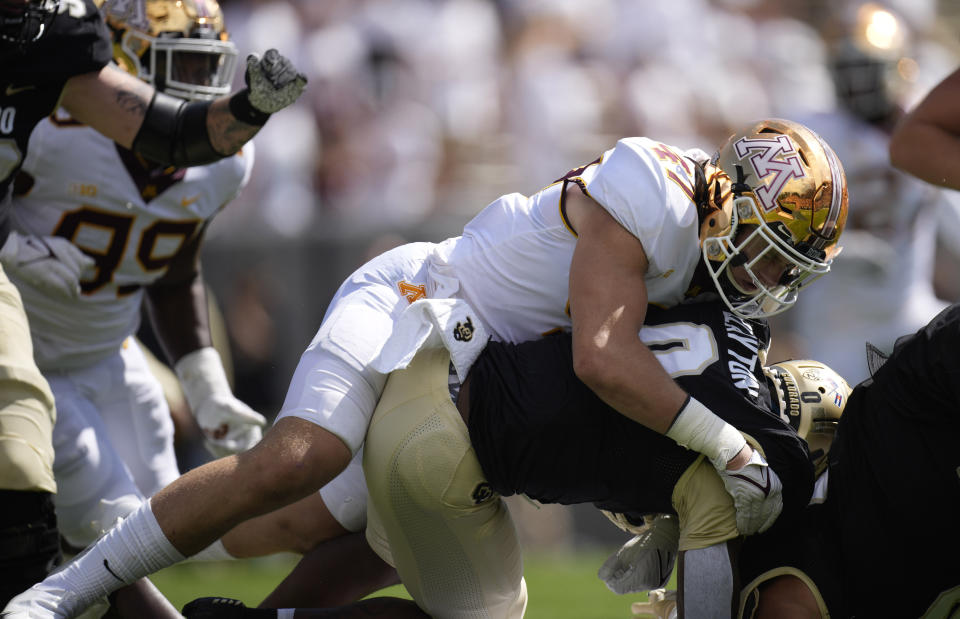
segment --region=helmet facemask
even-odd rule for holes
[[[137,19],[130,16],[107,13],[108,21],[115,31],[121,33],[115,48],[114,57],[123,68],[166,94],[189,100],[209,100],[230,93],[237,64],[237,48],[226,36],[219,7],[213,0],[197,0],[172,3],[165,0],[147,0],[145,19]]]
[[[739,213],[751,213],[743,219],[761,220],[754,200],[746,197],[733,198],[731,224],[728,233],[703,239],[703,252],[708,272],[713,280],[721,297],[735,314],[748,319],[769,317],[781,313],[794,305],[798,297],[799,290],[829,271],[831,265],[823,260],[824,253],[807,248],[806,254],[799,248],[792,246],[783,233],[778,234],[776,227],[768,225],[742,224]],[[739,281],[732,269],[742,267],[745,278]],[[779,275],[774,279],[764,275],[774,271]],[[749,282],[751,289],[746,288],[741,282]]]
[[[720,296],[735,315],[750,319],[770,317],[788,309],[797,301],[799,290],[829,271],[831,262],[841,249],[837,244],[847,216],[846,180],[837,156],[815,133],[798,123],[770,118],[755,124],[730,138],[715,154],[708,168],[716,209],[700,230],[704,262]]]

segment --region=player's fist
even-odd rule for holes
[[[75,298],[80,294],[80,277],[84,270],[93,266],[95,261],[66,239],[61,237],[29,235],[11,231],[7,240],[0,251],[0,261],[9,274],[35,286],[61,296]]]
[[[262,57],[251,53],[247,58],[245,79],[249,92],[249,100],[252,107],[263,114],[272,114],[292,104],[301,94],[307,82],[306,76],[298,71],[291,61],[282,55],[275,49],[269,49]]]
[[[212,347],[205,347],[185,355],[176,364],[174,369],[180,381],[188,404],[205,438],[205,446],[210,453],[217,458],[249,449],[262,439],[262,429],[266,424],[266,419],[234,396],[229,385],[218,353]]]

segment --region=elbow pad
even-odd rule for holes
[[[217,152],[211,144],[206,124],[207,113],[210,105],[210,101],[185,101],[157,91],[151,101],[140,129],[133,141],[132,150],[151,161],[165,165],[184,167],[208,164],[228,156]]]

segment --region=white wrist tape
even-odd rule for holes
[[[219,353],[213,347],[203,347],[184,356],[175,364],[174,369],[179,379],[188,404],[195,412],[200,405],[215,394],[232,394]]]
[[[678,414],[666,435],[683,447],[703,453],[711,462],[716,469],[723,470],[728,462],[746,445],[746,440],[737,429],[713,413],[695,398],[690,397]]]

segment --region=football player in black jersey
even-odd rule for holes
[[[448,353],[444,350],[422,350],[408,368],[391,375],[367,436],[364,463],[370,494],[367,537],[375,551],[396,567],[404,584],[422,610],[433,617],[491,616],[520,617],[524,611],[526,596],[520,547],[501,496],[520,493],[545,503],[594,503],[628,527],[641,523],[645,514],[666,513],[679,518],[679,531],[672,543],[680,548],[687,616],[730,615],[736,604],[736,573],[726,545],[739,539],[732,501],[714,470],[697,453],[627,419],[603,402],[573,373],[571,335],[559,334],[519,345],[488,342],[452,403]],[[791,527],[812,493],[814,475],[809,450],[789,421],[772,408],[770,386],[760,360],[769,340],[765,323],[740,319],[719,303],[702,302],[662,310],[651,307],[642,337],[677,383],[747,435],[752,445],[759,447],[783,482],[784,509],[772,530]],[[263,616],[263,609],[250,609],[216,598],[200,598],[183,609],[190,619]],[[664,560],[655,583],[669,578],[673,562]],[[835,385],[844,398],[845,385]],[[312,616],[298,609],[298,616]]]
[[[955,525],[960,509],[960,414],[960,307],[959,303],[942,312],[918,333],[900,339],[889,360],[872,363],[873,376],[850,392],[843,379],[818,362],[794,361],[770,365],[761,381],[773,405],[808,442],[820,476],[812,502],[800,512],[788,508],[771,531],[744,539],[737,559],[742,590],[736,616],[745,619],[804,617],[953,617],[960,606],[960,572],[954,559],[960,552],[960,530]],[[496,492],[529,491],[548,501],[632,495],[645,506],[671,511],[669,482],[647,472],[650,465],[668,480],[679,478],[672,466],[689,465],[681,453],[665,459],[652,438],[617,452],[622,436],[612,425],[607,431],[587,427],[596,414],[604,427],[602,407],[571,378],[564,335],[518,346],[493,344],[480,356],[458,398],[484,477],[460,486],[471,491],[458,516],[467,517],[476,506],[496,499]],[[389,500],[410,509],[434,469],[457,459],[458,451],[436,458],[451,446],[443,439],[415,475],[398,467],[390,480]],[[189,618],[262,617],[221,599],[200,599],[184,609]],[[661,339],[660,349],[682,355],[698,350],[690,321]],[[760,436],[778,437],[787,455],[795,452],[795,439],[765,413],[752,420],[770,422]],[[431,514],[409,511],[409,538],[433,535],[414,522],[445,510],[439,506]],[[413,434],[434,433],[445,422],[438,415],[428,415]],[[682,583],[687,616],[698,616],[688,602],[705,583]],[[434,568],[446,562],[457,546],[448,544],[432,559]],[[404,546],[404,531],[389,530],[389,550]],[[729,396],[731,402],[744,396],[720,385],[716,397]],[[739,410],[740,423],[751,424],[752,405]],[[435,381],[426,391],[445,393],[446,381]],[[770,465],[778,469],[792,460],[773,457]],[[410,434],[393,437],[406,451]],[[486,519],[488,544],[496,539],[488,535],[496,519]],[[792,463],[802,474],[807,468],[794,455]],[[699,380],[692,375],[683,379],[691,390]],[[667,550],[676,537],[649,551]],[[376,434],[395,429],[378,422]],[[720,507],[708,495],[700,497],[709,506]],[[638,480],[636,488],[627,485],[632,471]],[[492,418],[508,424],[501,433]],[[747,376],[728,365],[741,382]],[[727,362],[739,360],[741,353],[726,356]],[[662,486],[659,497],[647,484]],[[636,512],[620,522],[638,521]],[[631,504],[606,504],[628,510]],[[610,470],[593,470],[603,462]],[[723,374],[722,363],[711,366]]]
[[[793,527],[746,539],[741,556],[741,576],[747,585],[742,617],[787,617],[784,608],[829,614],[833,617],[955,617],[960,610],[960,526],[960,326],[960,304],[954,304],[933,318],[926,328],[898,340],[892,355],[872,371],[872,377],[857,385],[847,402],[830,452],[826,498],[810,505]]]
[[[64,239],[9,236],[7,207],[10,185],[25,156],[29,136],[36,123],[62,105],[77,119],[154,161],[183,165],[204,164],[236,152],[266,121],[269,115],[294,102],[305,85],[305,77],[274,50],[247,59],[247,89],[211,102],[188,102],[156,92],[153,88],[109,63],[112,56],[109,34],[93,0],[0,0],[0,255],[0,262],[11,268],[29,269],[33,275],[79,294],[79,274],[90,260]],[[51,427],[55,408],[49,388],[34,364],[27,322],[18,292],[0,270],[0,374],[4,385],[0,399],[0,556],[0,604],[45,575],[59,560],[59,539],[50,495],[56,490],[52,472]]]

